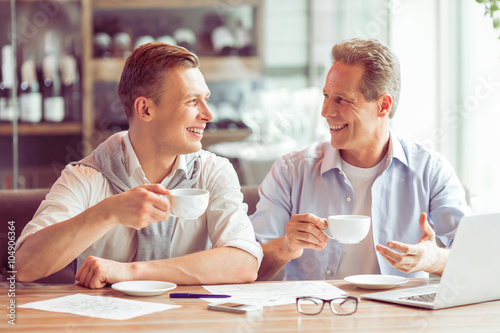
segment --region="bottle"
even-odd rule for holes
[[[60,79],[58,62],[59,54],[59,37],[55,31],[48,31],[45,36],[45,54],[42,65],[43,71],[43,106],[44,120],[50,122],[60,122],[64,120],[65,114],[65,105],[61,89],[61,79]]]
[[[178,27],[173,33],[173,37],[175,40],[177,45],[185,48],[190,51],[195,52],[196,50],[197,39],[195,34],[193,30],[189,28],[185,27]]]
[[[95,17],[94,20],[93,48],[93,57],[98,58],[107,58],[112,56],[111,52],[111,48],[112,40],[110,35],[108,31],[109,25],[108,27],[109,22],[105,18],[101,17]]]
[[[225,25],[221,25],[213,30],[211,34],[211,39],[214,51],[217,55],[228,56],[234,55],[238,55],[238,52],[235,46],[235,40],[233,35],[229,27]]]
[[[177,45],[177,41],[175,39],[172,35],[172,31],[173,29],[171,28],[172,24],[171,22],[162,17],[157,21],[152,21],[152,25],[149,31],[157,33],[152,35],[156,37],[156,41],[171,45]]]
[[[111,50],[113,57],[122,58],[126,58],[132,54],[133,40],[133,36],[131,28],[126,25],[121,21],[116,19],[110,21],[110,31],[113,31],[110,35],[112,39]]]
[[[12,55],[12,45],[4,45],[2,48],[2,53],[0,75],[0,121],[13,121],[14,117],[14,109],[11,98],[12,96],[12,90],[14,82],[14,74],[12,71],[13,66]]]
[[[6,88],[6,85],[3,78],[3,71],[0,71],[0,121],[10,121],[10,120],[7,114],[7,106],[9,103],[9,94]]]
[[[75,39],[69,37],[65,49],[66,49],[65,53],[61,59],[60,66],[62,85],[62,92],[64,97],[65,113],[65,120],[78,121],[82,121],[81,87],[79,65],[78,59],[77,44]]]
[[[111,57],[111,48],[112,40],[110,36],[105,32],[97,32],[94,36],[93,42],[94,52],[94,57],[101,58],[106,58]]]
[[[131,36],[128,32],[122,31],[119,32],[113,35],[112,39],[112,43],[113,57],[123,58],[127,58],[132,52],[132,40]]]
[[[37,123],[41,121],[42,117],[42,95],[40,92],[40,87],[36,71],[34,52],[31,44],[27,44],[23,50],[23,60],[21,66],[21,70],[20,99],[20,112],[19,119],[24,122]]]
[[[139,47],[140,46],[145,44],[154,42],[156,41],[154,37],[150,35],[142,35],[136,39],[135,48]]]
[[[238,50],[238,54],[241,56],[256,56],[256,51],[254,45],[253,47],[253,42],[250,30],[245,28],[240,20],[234,20],[232,29],[235,40],[235,44]]]

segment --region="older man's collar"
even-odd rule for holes
[[[333,169],[341,169],[341,159],[340,155],[339,150],[333,147],[332,147],[330,143],[328,143],[321,166],[321,173],[322,175],[327,172]]]
[[[388,156],[387,161],[387,168],[393,159],[397,159],[402,163],[407,166],[408,166],[408,161],[407,156],[404,150],[400,141],[394,134],[391,129],[390,132],[390,145],[389,150],[387,156]]]
[[[403,164],[408,165],[408,160],[400,141],[393,133],[390,129],[390,136],[389,149],[386,155],[386,163],[385,168],[387,168],[395,157],[397,159]],[[321,175],[333,169],[341,170],[341,159],[339,150],[329,145],[326,150],[321,166]]]

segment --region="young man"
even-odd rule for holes
[[[162,280],[180,284],[241,283],[255,281],[263,250],[256,241],[252,225],[247,215],[236,173],[228,161],[200,149],[204,127],[213,117],[207,105],[210,92],[199,69],[197,56],[180,47],[159,43],[150,43],[137,48],[126,62],[119,85],[118,92],[129,121],[129,130],[112,136],[102,144],[89,156],[78,162],[68,165],[43,202],[32,220],[25,228],[17,243],[16,262],[19,281],[30,281],[50,275],[77,259],[76,279],[83,285],[90,288],[100,288],[109,283],[130,280]],[[185,221],[169,216],[170,201],[164,196],[175,187],[191,187],[207,189],[210,193],[210,201],[206,213],[196,220]]]
[[[251,218],[259,241],[263,244],[264,258],[259,271],[259,280],[271,279],[283,268],[287,280],[339,279],[353,274],[394,274],[415,277],[428,275],[422,271],[441,274],[447,261],[448,250],[436,246],[435,234],[447,246],[451,245],[460,218],[471,211],[465,201],[465,193],[451,165],[440,155],[398,138],[390,131],[389,120],[396,112],[400,91],[400,72],[398,60],[388,47],[377,41],[354,39],[333,46],[334,62],[328,74],[324,88],[324,100],[322,113],[330,127],[331,141],[313,144],[303,151],[289,154],[276,161],[260,188],[260,200],[256,212]],[[357,245],[344,245],[336,241],[329,241],[322,231],[327,228],[325,217],[345,214],[369,215],[372,222],[368,236]]]

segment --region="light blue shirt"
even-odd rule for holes
[[[386,158],[386,168],[377,178],[372,187],[372,208],[371,208],[374,244],[385,244],[389,241],[394,240],[410,244],[417,244],[422,234],[419,224],[419,217],[422,212],[428,213],[428,220],[433,226],[437,236],[447,248],[452,242],[460,219],[471,212],[465,200],[465,192],[450,163],[438,153],[429,151],[417,144],[408,143],[396,137],[391,133],[390,148]],[[325,218],[331,215],[352,214],[355,198],[351,184],[342,171],[339,151],[331,146],[330,142],[316,143],[301,151],[288,154],[277,160],[259,188],[260,200],[257,206],[257,210],[251,217],[255,229],[257,240],[262,243],[284,236],[286,226],[292,215],[310,213]],[[302,256],[288,263],[285,267],[285,280],[313,280],[334,279],[342,251],[342,244],[335,240],[330,240],[323,251],[305,249]],[[387,274],[411,277],[425,277],[429,275],[425,272],[405,274],[395,269],[381,256],[376,253],[381,274]]]

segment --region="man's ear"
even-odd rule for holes
[[[151,100],[145,97],[141,96],[134,101],[134,110],[135,114],[138,118],[144,121],[149,122],[152,118]]]
[[[392,97],[390,94],[386,93],[380,97],[379,102],[379,111],[378,116],[382,118],[388,116],[392,108]]]

